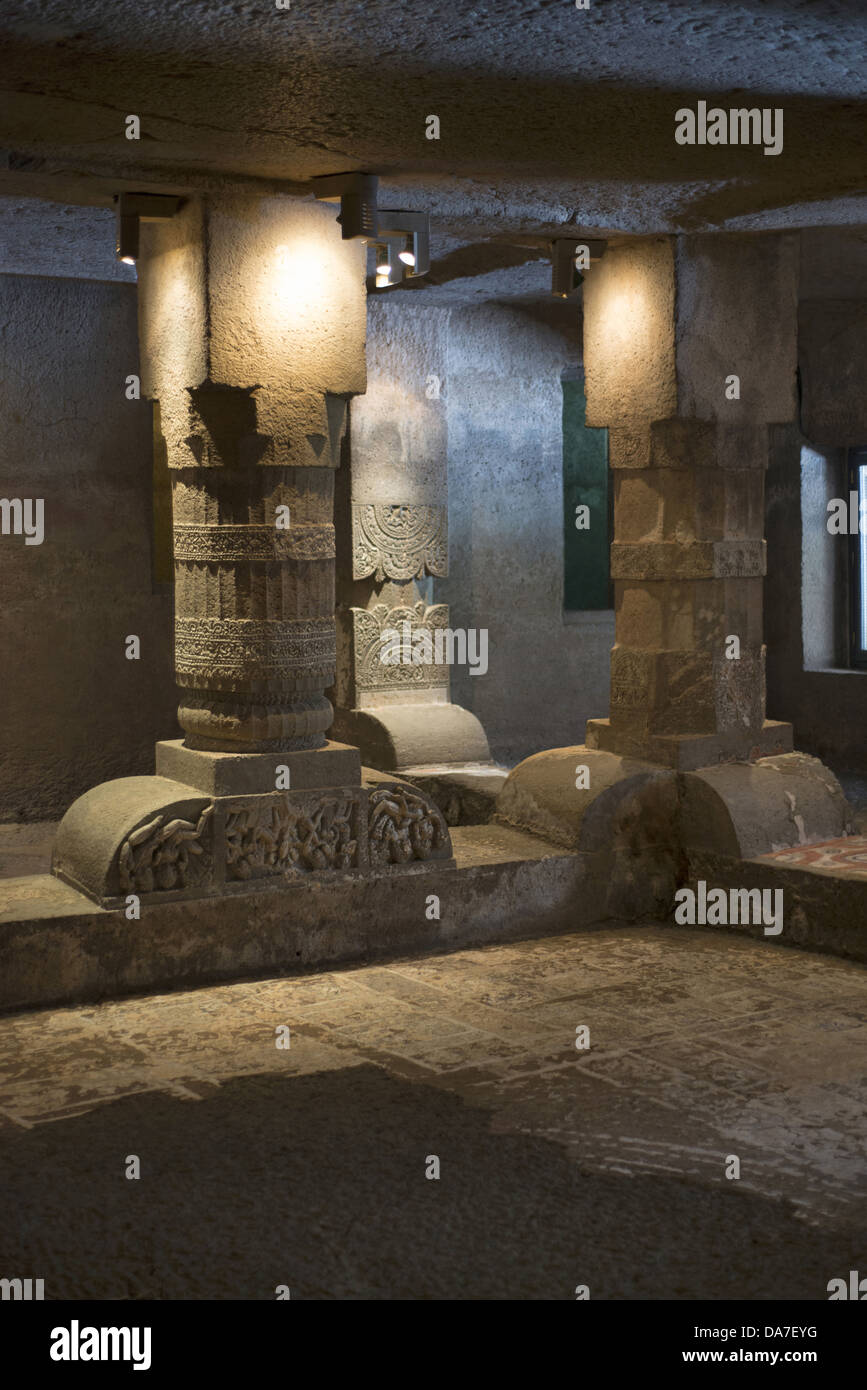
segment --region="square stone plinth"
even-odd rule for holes
[[[166,740],[156,744],[156,775],[216,796],[226,796],[271,792],[280,789],[295,791],[314,790],[323,788],[360,786],[361,781],[360,753],[356,747],[330,741],[320,749],[269,753],[227,753],[203,751],[187,748],[182,740]],[[289,783],[277,783],[279,768],[289,768]]]
[[[738,761],[752,762],[759,758],[791,752],[793,747],[793,726],[785,721],[765,720],[761,729],[732,729],[706,734],[651,734],[646,729],[635,732],[617,727],[608,719],[590,719],[586,726],[586,747],[642,760],[682,772],[705,768],[721,762]]]

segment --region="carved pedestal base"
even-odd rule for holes
[[[338,710],[335,722],[336,731],[359,748],[363,757],[372,765],[399,772],[424,765],[436,764],[493,766],[488,741],[480,721],[469,711],[455,704],[444,703],[378,705],[362,709]]]
[[[106,907],[124,906],[131,894],[142,902],[217,895],[282,880],[288,887],[315,874],[409,871],[432,859],[454,865],[447,823],[433,802],[410,785],[365,769],[360,784],[237,795],[213,795],[163,776],[126,778],[97,786],[76,801],[60,822],[51,871]]]

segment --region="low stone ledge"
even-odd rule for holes
[[[591,861],[507,828],[484,826],[455,830],[455,860],[420,863],[408,875],[382,871],[310,875],[289,885],[270,880],[218,896],[143,903],[140,920],[128,920],[122,908],[103,908],[50,875],[0,881],[0,1011],[97,1001],[137,992],[157,992],[245,978],[270,977],[357,962],[519,939],[603,924],[607,914]]]
[[[867,963],[867,879],[828,874],[818,870],[790,867],[760,859],[738,860],[704,852],[694,852],[689,855],[688,879],[684,886],[696,891],[699,880],[704,880],[708,888],[783,891],[783,913],[782,932],[766,937],[763,924],[737,922],[703,927],[707,931],[743,934],[778,945]],[[696,932],[696,926],[679,926],[670,917],[665,924],[677,930]]]

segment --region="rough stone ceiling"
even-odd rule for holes
[[[490,0],[488,5],[421,0],[293,0],[289,10],[277,10],[272,0],[144,0],[137,4],[91,0],[4,0],[0,24],[4,60],[0,91],[0,192],[107,206],[118,185],[183,190],[246,179],[299,191],[315,175],[359,167],[381,174],[382,202],[429,209],[440,236],[518,241],[566,227],[604,234],[726,227],[763,228],[867,221],[864,174],[867,7],[858,0],[592,0],[586,12],[569,0]],[[674,112],[701,99],[721,106],[783,107],[785,144],[780,156],[765,156],[760,147],[681,147],[674,141]],[[133,112],[142,118],[141,142],[124,139],[124,117]],[[425,116],[440,116],[441,140],[425,139]]]

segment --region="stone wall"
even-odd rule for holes
[[[0,819],[53,819],[90,786],[113,777],[153,771],[154,741],[177,733],[172,665],[172,596],[154,582],[152,558],[154,471],[150,406],[125,398],[125,377],[139,371],[135,285],[91,280],[0,274],[0,420],[0,497],[44,499],[45,535],[41,545],[25,545],[23,535],[0,535],[0,649],[3,653]],[[126,659],[126,637],[140,637],[140,660]],[[110,243],[114,228],[109,214],[105,231]]]
[[[582,743],[586,719],[609,708],[609,655],[614,636],[613,613],[563,614],[562,370],[581,361],[581,320],[574,303],[547,300],[456,307],[451,311],[445,392],[448,407],[450,576],[436,586],[437,597],[449,603],[453,626],[489,629],[489,667],[487,676],[471,676],[461,668],[452,671],[452,698],[475,713],[485,727],[494,757],[510,764],[544,748]]]

